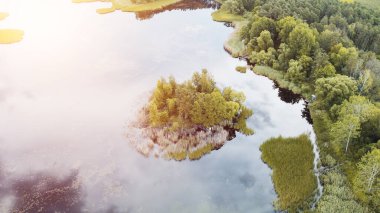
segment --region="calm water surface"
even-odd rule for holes
[[[94,12],[101,4],[73,4],[65,0],[9,0],[0,2],[0,6],[12,15],[0,27],[13,26],[25,31],[24,41],[16,44],[0,46],[0,212],[19,210],[34,211],[41,208],[45,211],[59,210],[63,212],[231,212],[273,212],[272,202],[276,197],[270,177],[271,170],[261,161],[259,147],[266,139],[277,135],[295,136],[313,129],[302,116],[303,102],[292,104],[283,102],[278,96],[278,91],[270,80],[252,73],[242,74],[234,71],[235,66],[246,64],[229,56],[223,49],[223,44],[233,29],[211,20],[212,9],[163,12],[148,20],[138,21],[133,14],[118,12],[100,16]],[[158,78],[172,75],[180,81],[190,78],[193,72],[206,67],[221,87],[230,86],[245,93],[248,105],[253,108],[255,115],[248,121],[257,133],[250,137],[239,135],[232,141],[198,161],[175,162],[143,157],[130,147],[125,136],[128,124],[147,100]]]

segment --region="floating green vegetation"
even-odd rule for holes
[[[273,169],[273,173],[272,177],[275,189],[278,195],[278,199],[275,203],[275,208],[278,210],[293,212],[302,209],[308,209],[311,201],[314,195],[315,190],[317,186],[317,181],[313,171],[313,163],[314,157],[312,144],[309,138],[306,134],[303,134],[298,137],[290,138],[285,138],[281,137],[268,139],[260,148],[262,152],[262,160],[266,163]]]
[[[237,92],[228,87],[221,90],[216,87],[216,83],[206,70],[201,73],[196,72],[193,76],[192,79],[183,83],[177,83],[172,76],[168,81],[164,79],[159,80],[147,106],[142,111],[140,115],[139,120],[135,126],[142,131],[143,135],[151,140],[137,140],[138,137],[129,137],[129,138],[138,151],[147,156],[153,153],[156,156],[162,156],[169,159],[182,160],[186,159],[195,160],[199,159],[204,155],[223,146],[225,142],[232,139],[237,131],[246,135],[253,135],[253,130],[248,127],[246,123],[247,119],[252,116],[253,112],[244,105],[245,97],[243,93]]]
[[[0,21],[4,19],[10,15],[8,13],[0,12]]]
[[[120,10],[124,12],[139,12],[146,11],[159,10],[165,7],[182,1],[183,0],[72,0],[73,3],[78,3],[99,2],[107,2],[112,4],[112,6],[108,8],[101,8],[97,10],[97,13],[102,14],[110,13],[116,11],[116,10]]]
[[[241,73],[246,73],[247,69],[247,67],[245,66],[238,66],[234,69],[237,69],[235,70]]]
[[[23,39],[24,33],[22,30],[12,29],[0,29],[0,44],[9,44],[18,42],[22,40]],[[3,20],[9,16],[9,14],[7,13],[0,12],[0,21]]]

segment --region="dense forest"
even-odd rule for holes
[[[323,195],[314,210],[318,212],[380,212],[380,206],[380,61],[378,60],[380,52],[380,12],[357,3],[332,0],[221,0],[222,6],[218,14],[218,19],[227,21],[236,20],[235,25],[242,25],[238,35],[245,47],[241,54],[254,66],[253,70],[259,67],[266,69],[261,73],[279,82],[287,82],[284,85],[295,92],[302,94],[310,103],[310,109],[314,124],[314,128],[321,153],[321,164],[320,169],[323,174],[321,178],[324,185]],[[282,210],[298,209],[293,207],[289,208],[278,208]]]

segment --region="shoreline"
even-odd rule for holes
[[[221,19],[220,16],[215,16],[215,14],[221,13],[219,9],[212,14],[213,20],[217,22],[224,22],[227,27],[232,27],[235,29],[231,34],[228,39],[224,44],[224,50],[233,57],[241,60],[245,60],[249,69],[257,75],[263,76],[274,82],[278,84],[280,88],[287,89],[296,94],[300,94],[304,101],[309,102],[311,98],[311,94],[304,93],[300,87],[291,82],[287,81],[284,77],[283,73],[268,66],[252,65],[250,63],[246,53],[245,52],[245,46],[242,42],[239,37],[239,31],[244,24],[246,22],[242,16],[238,17],[233,17],[233,19]],[[322,152],[320,150],[315,129],[314,124],[311,124],[313,128],[313,132],[316,138],[310,139],[313,149],[314,158],[313,163],[313,172],[315,177],[317,181],[317,186],[314,193],[312,202],[310,202],[310,209],[314,209],[319,201],[322,197],[324,188],[321,179],[321,156]],[[311,117],[315,113],[311,112]],[[307,202],[310,198],[305,199]],[[310,111],[313,109],[308,107]],[[277,191],[276,193],[278,198]],[[244,48],[238,47],[240,46]]]

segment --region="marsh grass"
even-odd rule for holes
[[[236,71],[242,73],[246,73],[247,69],[247,67],[243,66],[237,66],[235,69]]]
[[[140,4],[132,4],[121,8],[122,11],[127,12],[137,12],[153,10],[162,9],[162,8],[181,1],[183,0],[158,0],[150,3]]]
[[[311,95],[303,91],[309,90],[305,88],[301,88],[301,87],[286,79],[285,72],[279,71],[274,69],[267,66],[259,66],[257,65],[252,69],[254,73],[264,76],[276,82],[281,88],[285,88],[290,90],[294,93],[303,95],[304,97],[308,97]]]
[[[278,195],[278,199],[275,203],[275,208],[279,210],[286,210],[290,212],[294,212],[301,209],[308,209],[310,200],[313,198],[317,185],[317,181],[313,171],[313,163],[314,157],[312,144],[309,138],[305,133],[299,136],[292,138],[285,138],[281,137],[268,139],[260,148],[262,152],[262,160],[272,168],[273,172],[272,177],[275,189]]]
[[[112,6],[108,8],[103,8],[97,9],[97,13],[102,14],[110,13],[116,11],[116,10],[120,10],[124,12],[138,12],[147,11],[158,10],[175,3],[181,2],[183,0],[159,0],[147,3],[136,4],[129,0],[72,0],[73,3],[79,3],[100,2],[107,2],[112,4]]]
[[[239,57],[245,57],[246,55],[246,48],[240,36],[240,32],[241,28],[247,23],[244,21],[234,21],[232,24],[232,25],[235,29],[233,33],[229,36],[228,40],[224,43],[224,49],[232,56],[236,58]]]
[[[244,18],[242,16],[233,14],[228,12],[226,9],[220,9],[212,13],[212,17],[214,21],[223,22],[229,22],[231,23],[237,21],[244,21]]]

